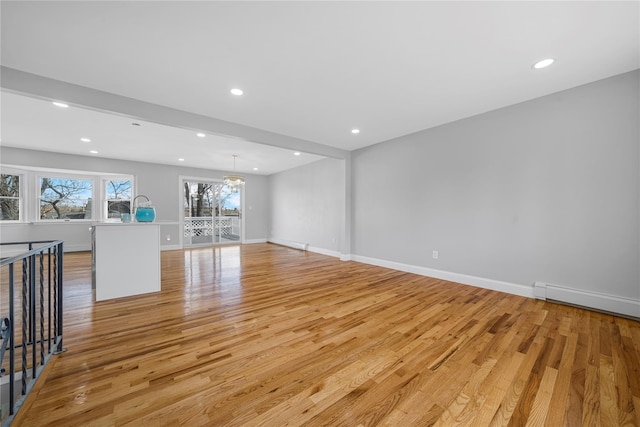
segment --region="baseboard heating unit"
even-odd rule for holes
[[[534,287],[534,292],[535,298],[543,300],[587,308],[636,319],[640,319],[640,300],[620,297],[588,291],[569,288],[541,282],[535,282]]]

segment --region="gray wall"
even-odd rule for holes
[[[352,153],[353,183],[353,253],[357,255],[530,286],[536,281],[636,299],[640,298],[639,250],[640,246],[639,103],[639,72],[635,71],[410,135],[356,151]],[[439,260],[432,259],[432,250],[439,250]]]
[[[148,195],[156,208],[158,221],[179,221],[180,197],[179,176],[189,176],[207,178],[222,179],[225,172],[165,165],[62,154],[4,147],[0,149],[0,161],[4,164],[94,172],[132,174],[136,179],[136,194]],[[1,241],[12,241],[46,239],[62,239],[70,250],[89,250],[90,237],[88,229],[89,225],[85,223],[66,223],[62,224],[1,224]],[[267,240],[268,216],[267,177],[258,175],[246,175],[245,194],[245,240]],[[177,246],[180,229],[179,224],[161,226],[162,246]],[[167,235],[171,235],[171,241],[166,240]]]
[[[269,238],[276,241],[283,240],[309,244],[313,250],[338,255],[343,252],[345,229],[345,160],[327,158],[304,166],[269,176],[270,217],[271,221]]]

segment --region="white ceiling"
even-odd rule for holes
[[[211,1],[75,2],[1,2],[2,66],[127,97],[343,149],[352,150],[459,119],[640,68],[639,1],[575,1],[321,2],[215,2]],[[189,157],[180,150],[193,135],[189,130],[163,138],[156,129],[149,133],[156,139],[136,142],[164,155]],[[101,128],[119,124],[121,118],[103,119],[86,119],[98,135],[114,137],[117,130]],[[4,116],[14,105],[3,101],[3,144],[26,144],[17,132],[5,136]],[[531,64],[548,56],[557,60],[550,68],[533,70]],[[289,168],[274,158],[271,170],[264,162],[256,166],[266,172]],[[126,148],[110,146],[122,156],[134,155],[130,138]],[[243,88],[245,95],[237,98],[228,92],[233,87]],[[242,159],[258,148],[252,146],[239,153]],[[79,136],[71,133],[59,137],[76,141]],[[357,136],[349,132],[354,126],[362,130]],[[213,147],[225,140],[211,137]],[[280,157],[290,159],[290,149]],[[105,146],[100,152],[112,157]],[[215,158],[216,150],[206,155]]]

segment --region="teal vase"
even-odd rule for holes
[[[136,210],[135,217],[137,222],[153,222],[155,219],[156,214],[155,209],[154,207],[138,207]]]

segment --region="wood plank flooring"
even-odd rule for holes
[[[162,292],[94,303],[90,282],[90,254],[65,254],[65,353],[56,357],[14,421],[15,426],[475,426],[640,426],[640,322],[448,282],[268,244],[257,244],[162,252]]]

